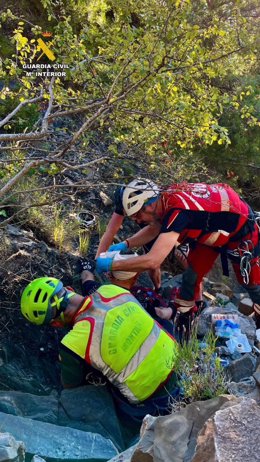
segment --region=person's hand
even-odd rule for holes
[[[109,272],[111,270],[113,261],[113,257],[98,257],[96,261],[96,272],[100,274],[101,273],[105,272]]]
[[[172,308],[168,307],[162,307],[164,308],[156,307],[155,306],[155,311],[158,317],[165,320],[170,320],[172,318],[173,312]]]
[[[121,242],[117,244],[114,244],[109,247],[108,251],[126,251],[128,248],[127,242],[125,241]]]
[[[150,270],[149,271],[149,275],[154,285],[155,290],[159,290],[161,286],[161,271],[159,266],[158,268]]]

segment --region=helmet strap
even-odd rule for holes
[[[158,200],[159,196],[156,196],[151,198],[146,201],[145,200],[144,206],[146,206],[150,205]]]

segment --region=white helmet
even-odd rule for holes
[[[138,212],[149,199],[155,198],[160,194],[159,188],[156,184],[149,180],[137,179],[129,183],[125,188],[123,194],[122,201],[125,213],[130,216]]]
[[[120,251],[113,251],[109,252],[110,251],[99,254],[101,258],[112,257],[114,261],[121,261],[126,260],[130,258],[137,257],[138,255],[137,253],[129,254],[121,254]],[[114,278],[120,280],[125,280],[133,278],[137,273],[138,272],[134,272],[117,270],[118,271],[113,271],[111,272]]]

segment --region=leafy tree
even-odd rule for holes
[[[260,112],[259,87],[260,83],[260,77],[257,75],[244,78],[242,82],[237,82],[236,89],[236,96],[233,97],[233,104],[226,106],[220,119],[220,123],[228,129],[230,143],[224,147],[215,142],[210,148],[207,147],[198,151],[197,156],[212,169],[213,165],[215,169],[223,177],[232,182],[236,187],[240,187],[251,201],[258,207],[260,206],[259,199],[259,193],[260,179],[259,175],[260,167],[260,132],[259,128]]]
[[[1,62],[1,79],[3,87],[1,93],[2,111],[6,108],[6,115],[0,124],[2,131],[0,139],[4,163],[12,149],[16,152],[18,148],[25,153],[24,159],[14,164],[14,173],[2,177],[1,197],[5,205],[7,196],[27,174],[33,171],[38,175],[40,166],[55,165],[57,176],[61,170],[87,167],[90,162],[100,162],[100,156],[87,156],[86,148],[92,146],[96,137],[102,135],[110,159],[132,147],[142,153],[140,157],[144,160],[148,158],[151,174],[167,176],[178,166],[177,176],[187,178],[195,173],[193,151],[199,144],[203,147],[216,142],[220,147],[230,143],[228,131],[221,118],[225,108],[230,106],[239,113],[241,107],[236,107],[237,94],[234,82],[239,81],[241,85],[241,96],[244,91],[243,77],[254,72],[257,53],[256,29],[257,25],[256,3],[243,0],[226,1],[152,0],[91,0],[87,2],[67,0],[54,3],[50,0],[41,0],[42,9],[48,20],[45,28],[52,32],[51,49],[56,58],[55,65],[62,64],[68,66],[65,76],[58,76],[25,70],[23,66],[36,63],[40,53],[38,40],[43,32],[43,26],[35,25],[25,17],[7,10],[1,13],[1,20],[10,35],[14,51],[12,55],[4,56]],[[25,114],[21,117],[24,107],[34,108],[38,108],[38,120]],[[250,114],[252,129],[258,122],[255,116]],[[38,62],[48,64],[48,58],[44,57]],[[45,142],[45,155],[41,150]],[[202,168],[200,163],[197,172]]]

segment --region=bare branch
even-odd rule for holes
[[[5,146],[7,147],[0,146],[0,151],[5,151],[10,150],[8,151],[24,150],[28,150],[28,146],[24,147],[20,147],[17,145],[15,146]],[[11,162],[13,161],[12,159]]]
[[[92,161],[87,162],[87,163],[75,165],[62,161],[52,160],[52,162],[59,163],[60,163],[66,167],[66,169],[69,168],[70,170],[74,170],[81,169],[87,167],[96,163],[103,162],[101,161],[105,160],[109,158],[106,156],[104,156],[104,157],[96,159]],[[65,170],[64,168],[63,172]]]
[[[214,58],[200,62],[199,64],[204,65],[206,65],[210,63],[218,61],[227,57],[233,54],[237,53],[243,49],[245,48],[243,47],[239,47],[239,48],[229,51],[231,52],[226,53]],[[188,64],[190,65],[179,66],[174,68],[170,68],[168,67],[163,70],[162,73],[166,72],[170,72],[168,71],[175,73],[183,70],[188,69],[194,66],[194,64]]]
[[[53,119],[58,117],[62,117],[79,113],[84,112],[86,112],[91,109],[95,107],[98,107],[105,103],[107,101],[104,99],[97,101],[92,101],[87,105],[79,108],[56,112],[57,113],[52,114],[48,117],[49,121]]]
[[[54,184],[47,186],[36,188],[25,190],[15,191],[6,198],[6,200],[17,195],[21,194],[34,193],[32,192],[44,191],[60,189],[71,189],[69,188],[78,189],[86,189],[89,187],[94,188],[92,187],[96,187],[105,186],[103,187],[111,186],[116,187],[120,186],[121,187],[126,185],[122,183],[108,182],[110,183],[103,182],[96,184],[91,181],[85,180],[83,184],[80,180],[80,182],[76,182],[72,184]],[[14,207],[14,204],[7,204],[3,203],[3,205],[0,205],[0,209],[8,208],[9,207]]]
[[[0,127],[4,126],[20,109],[24,106],[28,104],[31,104],[39,101],[43,99],[43,96],[41,91],[41,95],[31,99],[20,102],[16,108],[3,119],[0,122]]]
[[[53,104],[54,98],[54,97],[53,87],[55,79],[52,76],[49,87],[49,91],[50,97],[48,107],[43,118],[42,123],[42,128],[41,132],[44,133],[47,131],[48,127],[48,118],[51,112]]]
[[[45,159],[40,159],[42,160],[38,160],[30,162],[23,167],[17,174],[6,183],[0,191],[0,198],[4,196],[20,179],[28,173],[31,168],[42,164],[45,162]]]
[[[132,61],[134,56],[137,52],[137,50],[141,47],[139,46],[132,56],[126,61],[115,78],[107,95],[107,101],[109,102],[110,99],[116,85],[119,79],[127,67],[131,62]]]
[[[126,109],[122,108],[123,109],[119,109],[119,112],[123,112],[129,114],[135,114],[146,117],[149,117],[153,119],[158,119],[163,121],[166,122],[166,123],[174,126],[180,128],[180,125],[176,124],[173,120],[168,119],[164,117],[159,114],[150,112],[135,110]]]
[[[70,141],[66,144],[64,148],[60,150],[56,155],[55,153],[55,158],[56,158],[60,157],[65,154],[83,133],[83,132],[91,127],[96,120],[108,113],[110,109],[109,105],[104,105],[106,106],[101,107],[94,115],[86,120],[78,131],[71,137]]]
[[[55,159],[40,159],[30,162],[23,167],[14,177],[9,180],[6,184],[0,191],[0,198],[2,198],[20,179],[27,174],[30,169],[37,166],[41,165],[45,163],[58,163],[65,164],[65,167],[74,170],[84,167],[86,167],[102,161],[108,157],[103,157],[101,158],[95,159],[87,163],[79,165],[75,165],[67,164],[63,161],[60,161],[54,158]],[[39,188],[42,189],[49,189],[49,187],[45,187],[47,188]],[[35,191],[39,191],[38,187]],[[64,185],[67,186],[68,188],[68,185]]]
[[[10,217],[0,223],[0,228],[2,228],[9,223],[17,216],[18,216],[23,212],[29,209],[29,208],[40,207],[45,205],[49,205],[49,202],[45,202],[41,203],[37,203],[33,204],[23,207],[18,211],[16,212]]]
[[[0,141],[8,142],[15,141],[21,141],[26,140],[30,141],[35,140],[42,139],[49,135],[49,133],[37,132],[31,132],[27,133],[7,134],[0,134]]]

